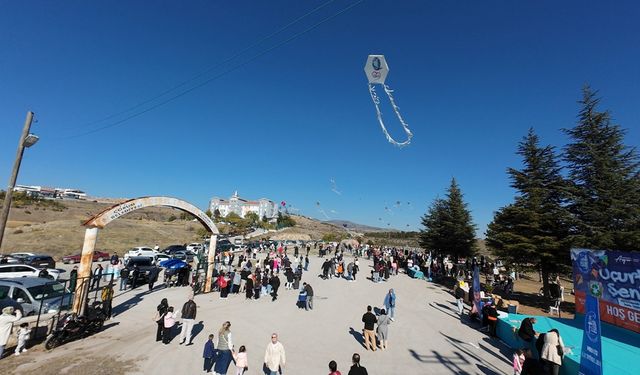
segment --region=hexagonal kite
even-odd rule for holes
[[[393,91],[385,82],[389,69],[386,61],[384,55],[369,55],[364,70],[368,80],[369,89],[372,100],[375,106],[378,120],[383,131],[388,141],[397,146],[402,147],[409,144],[413,135],[407,124],[402,117],[392,95]],[[408,138],[403,142],[398,142],[392,138],[385,127],[380,108],[380,100],[375,90],[375,84],[379,84],[383,87],[398,118]]]

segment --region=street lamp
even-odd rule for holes
[[[34,112],[28,111],[22,133],[20,138],[15,161],[5,196],[4,202],[0,216],[0,254],[3,254],[2,247],[2,242],[11,204],[13,192],[16,182],[25,147],[27,148],[33,146],[40,139],[36,135],[29,133],[33,118]]]

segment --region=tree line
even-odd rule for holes
[[[494,255],[517,267],[529,267],[542,271],[544,292],[548,290],[549,274],[566,269],[570,262],[571,247],[640,251],[640,164],[636,148],[624,144],[626,131],[612,121],[610,110],[599,110],[600,99],[592,88],[584,87],[577,122],[572,128],[561,129],[570,141],[559,151],[553,146],[543,144],[532,127],[518,144],[516,152],[523,160],[520,168],[507,168],[510,184],[516,191],[513,202],[497,210],[486,231],[486,244]],[[472,256],[476,251],[473,239],[476,228],[460,188],[453,178],[445,199],[435,199],[422,219],[421,246],[434,252],[460,257]]]

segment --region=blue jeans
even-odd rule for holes
[[[387,313],[391,319],[393,319],[395,315],[395,306],[391,306],[387,308],[389,309],[388,310]]]
[[[127,280],[126,278],[122,278],[120,279],[120,283],[119,290],[121,291],[126,290],[127,286]]]

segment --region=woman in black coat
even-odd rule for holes
[[[162,341],[162,334],[164,326],[164,316],[165,316],[167,312],[169,307],[168,302],[166,298],[163,298],[161,302],[157,307],[157,313],[156,317],[160,318],[156,320],[157,326],[156,342],[161,341]]]
[[[246,281],[246,299],[250,299],[253,297],[254,287],[254,282],[252,277],[250,276],[249,276]]]

